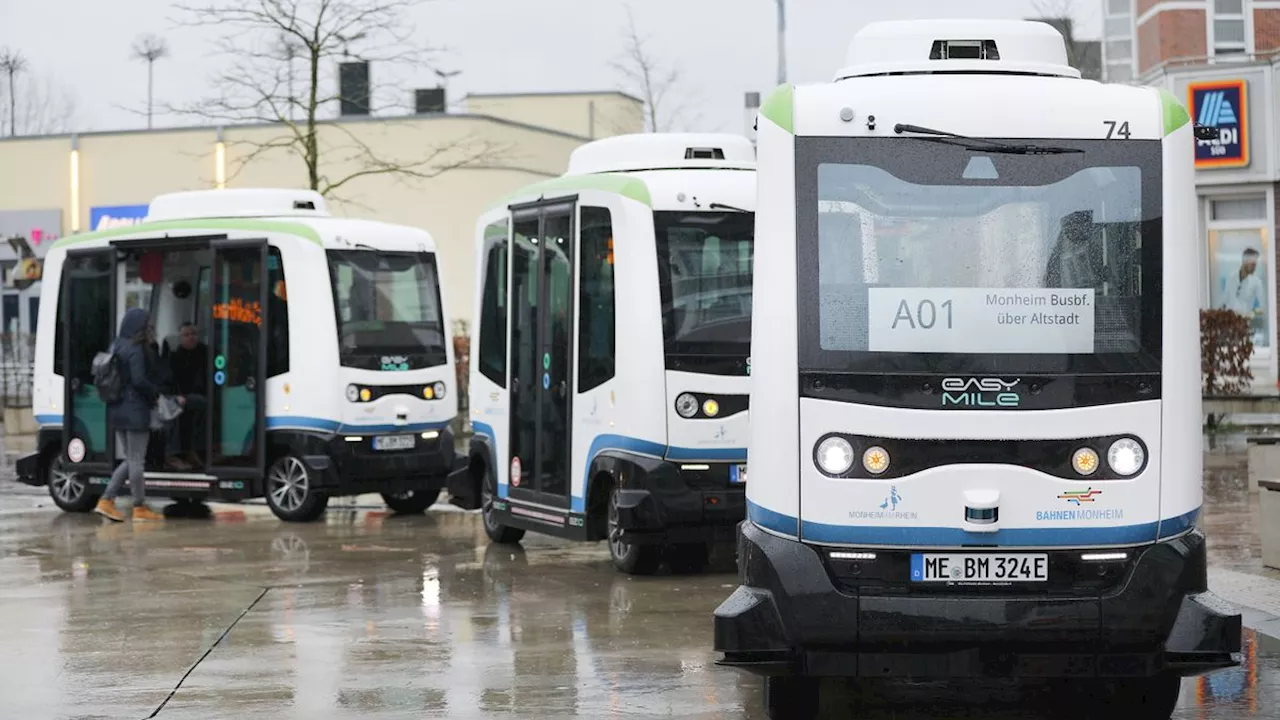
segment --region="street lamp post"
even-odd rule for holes
[[[778,10],[777,27],[777,50],[778,54],[777,63],[777,85],[785,84],[786,80],[786,49],[785,42],[786,20],[786,11],[785,6],[786,0],[776,0]]]

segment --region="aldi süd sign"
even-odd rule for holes
[[[148,214],[149,204],[134,205],[101,206],[90,208],[90,230],[97,231],[135,225],[142,222]]]
[[[1247,80],[1217,80],[1190,83],[1188,87],[1188,105],[1196,124],[1216,128],[1219,136],[1211,140],[1196,140],[1195,153],[1195,164],[1197,168],[1237,168],[1249,166],[1247,98]]]

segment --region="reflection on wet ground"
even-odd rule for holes
[[[213,521],[172,520],[161,526],[104,525],[96,518],[32,508],[31,497],[0,496],[0,605],[8,630],[0,644],[0,692],[6,717],[143,717],[178,718],[507,717],[526,718],[603,717],[762,718],[759,680],[714,665],[710,613],[735,585],[730,547],[710,575],[631,578],[614,573],[604,548],[532,537],[523,548],[490,546],[475,515],[449,512],[402,518],[368,511],[331,511],[323,524],[287,526],[263,510],[221,508]],[[966,686],[952,688],[888,686],[828,694],[830,717],[891,718],[1032,717],[1019,696]],[[1245,667],[1186,682],[1178,718],[1280,717],[1280,648],[1249,633]]]

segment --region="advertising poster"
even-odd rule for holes
[[[1230,309],[1250,319],[1253,332],[1253,341],[1256,348],[1269,347],[1270,328],[1268,287],[1270,287],[1268,259],[1271,253],[1262,229],[1242,229],[1237,230],[1213,230],[1209,231],[1211,284],[1210,289],[1210,302],[1212,307]]]
[[[1249,147],[1247,105],[1247,82],[1243,80],[1218,80],[1202,82],[1193,82],[1188,85],[1188,107],[1196,124],[1216,128],[1219,136],[1211,140],[1195,140],[1195,164],[1197,168],[1241,168],[1249,165]]]

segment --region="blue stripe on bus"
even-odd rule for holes
[[[443,421],[424,423],[411,423],[403,425],[385,424],[372,425],[346,424],[328,419],[303,416],[268,416],[265,421],[268,430],[287,429],[317,430],[336,433],[396,433],[419,432],[430,430],[438,430],[446,427],[448,423]],[[36,422],[43,426],[62,426],[63,415],[36,415]]]
[[[570,508],[573,513],[584,513],[586,508],[585,496],[589,494],[591,461],[602,451],[615,450],[661,459],[669,459],[675,461],[701,460],[716,461],[746,461],[746,448],[704,449],[673,447],[651,441],[614,434],[602,434],[595,437],[588,452],[583,486],[585,495],[572,495]],[[495,458],[500,456],[496,434],[492,426],[486,423],[473,421],[472,426],[475,432],[490,438],[494,445]],[[501,481],[498,485],[499,498],[508,498],[509,486]]]
[[[806,521],[799,524],[802,536],[807,542],[853,545],[960,547],[979,543],[1006,547],[1029,546],[1074,546],[1083,547],[1109,545],[1141,544],[1175,536],[1194,526],[1200,507],[1187,513],[1155,522],[1124,526],[1056,528],[1018,528],[1004,529],[991,533],[973,533],[954,528],[933,527],[836,525]],[[748,501],[748,517],[755,524],[779,534],[796,538],[797,518],[767,509]]]

